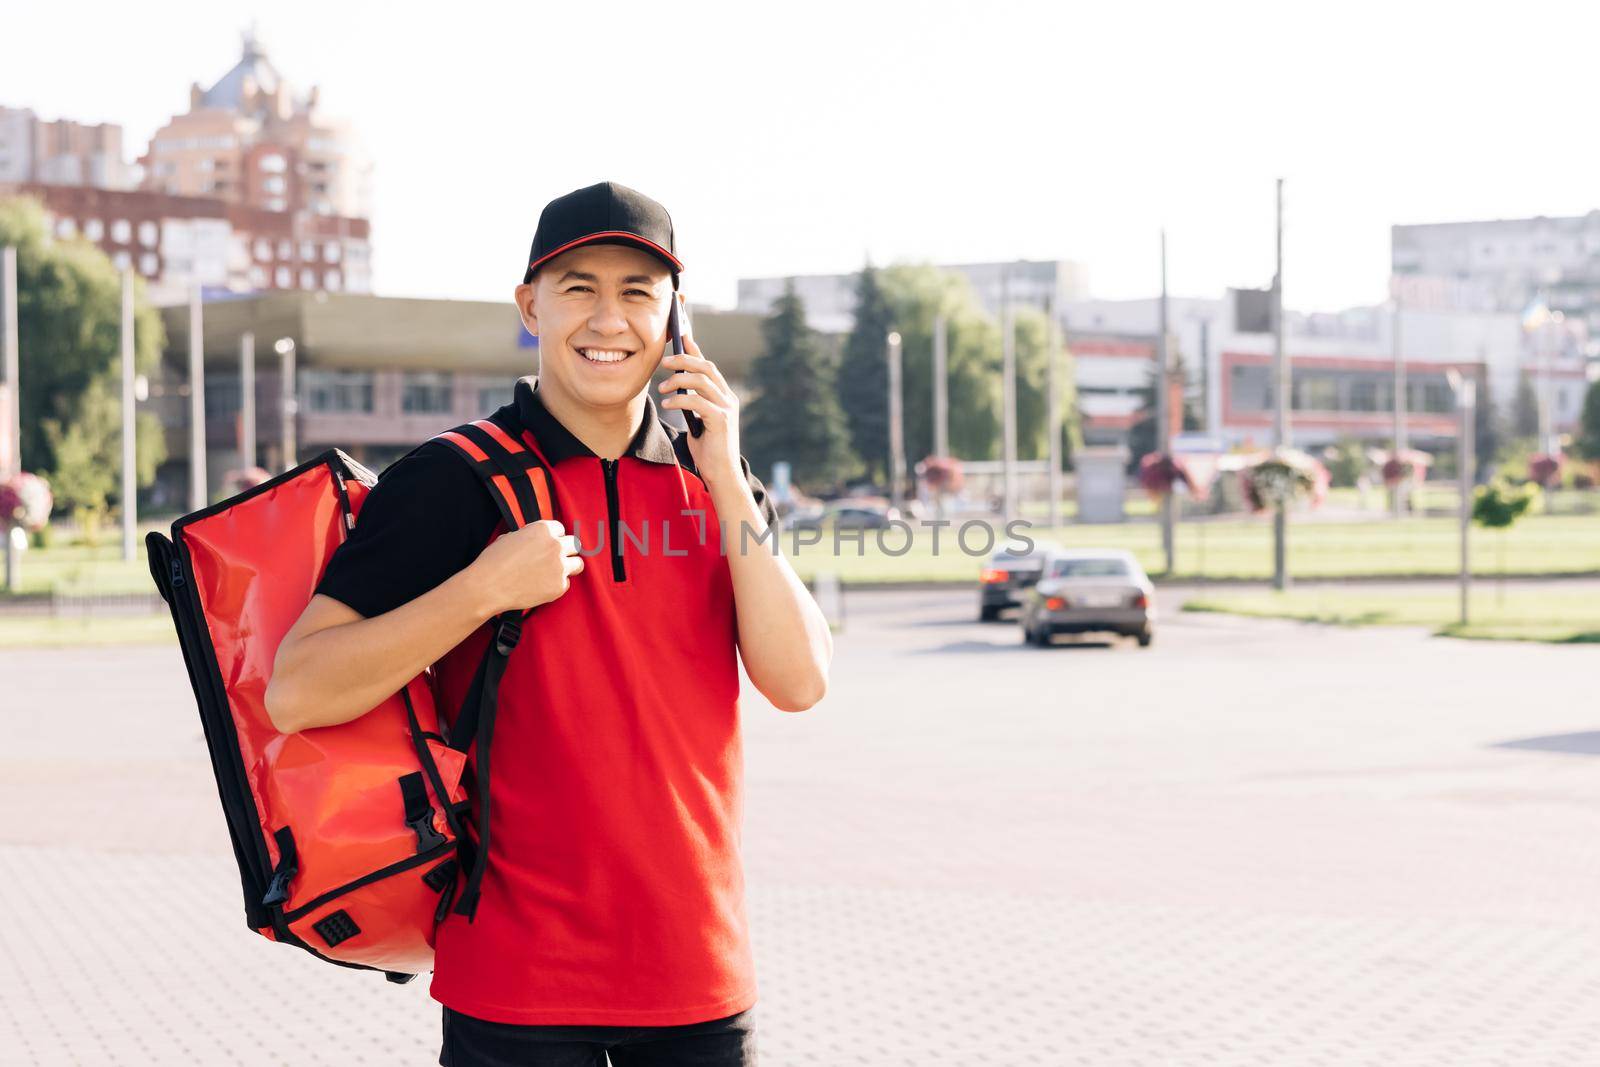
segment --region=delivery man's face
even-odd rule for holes
[[[626,403],[645,389],[663,355],[672,291],[670,269],[658,258],[630,246],[597,244],[575,248],[543,264],[533,282],[518,287],[516,297],[525,324],[540,340],[540,378],[584,403],[602,408]]]

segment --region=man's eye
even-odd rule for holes
[[[649,296],[653,294],[641,289],[629,289],[631,290],[626,290],[624,295],[641,296]]]
[[[581,285],[573,285],[564,291],[568,293],[581,292],[587,292],[592,291],[589,286]]]

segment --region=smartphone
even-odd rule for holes
[[[670,353],[681,355],[686,353],[685,339],[691,336],[691,326],[685,298],[676,291],[673,295],[668,326]],[[699,416],[692,412],[684,410],[685,423],[692,437],[699,437],[703,430],[703,423]],[[676,391],[680,395],[690,395],[693,391],[686,388],[681,388]]]

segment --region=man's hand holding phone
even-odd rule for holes
[[[681,410],[698,416],[703,425],[701,434],[690,438],[689,447],[702,478],[714,493],[721,489],[743,489],[747,484],[742,472],[738,437],[739,400],[716,365],[704,357],[693,337],[683,336],[685,354],[666,354],[661,365],[672,373],[657,388],[665,397],[661,401],[661,408]],[[677,393],[678,389],[691,389],[692,393]]]

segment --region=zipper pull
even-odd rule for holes
[[[174,558],[171,562],[171,583],[174,588],[183,586],[185,582],[180,563],[178,559]]]

